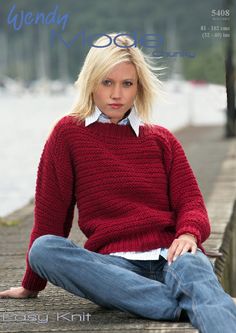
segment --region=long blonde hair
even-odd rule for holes
[[[94,112],[95,106],[93,101],[92,94],[98,85],[111,69],[116,65],[123,62],[132,62],[136,68],[138,79],[138,89],[134,104],[138,114],[145,123],[149,123],[150,119],[152,105],[155,99],[162,90],[162,85],[154,71],[160,70],[152,64],[152,59],[143,53],[141,49],[136,46],[130,46],[135,42],[126,33],[111,33],[107,35],[112,42],[110,45],[106,46],[108,39],[105,35],[97,39],[93,44],[97,46],[97,47],[92,46],[89,51],[86,57],[83,65],[75,85],[78,90],[78,98],[72,110],[69,114],[81,121]],[[114,38],[119,46],[113,43]]]

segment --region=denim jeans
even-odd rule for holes
[[[101,254],[87,250],[65,238],[52,235],[44,235],[35,240],[29,253],[29,262],[31,267],[39,276],[64,289],[71,293],[90,300],[95,303],[109,309],[117,309],[138,316],[155,320],[178,321],[182,310],[186,311],[193,326],[199,329],[200,333],[236,333],[236,306],[229,295],[222,288],[214,272],[213,267],[208,258],[203,254],[201,250],[197,250],[196,254],[186,253],[179,257],[169,267],[166,260],[162,257],[158,260],[132,260],[121,257]]]

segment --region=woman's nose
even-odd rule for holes
[[[111,97],[114,98],[120,98],[121,96],[121,87],[117,84],[118,85],[114,85],[112,88],[111,93]]]

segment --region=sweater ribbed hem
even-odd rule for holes
[[[38,274],[34,273],[31,269],[27,269],[24,277],[21,284],[25,289],[33,291],[39,291],[44,290],[47,284],[47,281],[41,278]]]

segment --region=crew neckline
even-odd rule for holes
[[[116,138],[125,139],[129,138],[137,140],[144,137],[146,133],[146,128],[145,124],[141,125],[140,124],[139,132],[139,136],[137,137],[130,124],[125,125],[121,125],[112,123],[109,123],[95,122],[86,127],[85,128],[85,124],[83,121],[83,127],[92,134],[95,134],[104,137],[109,137]]]

